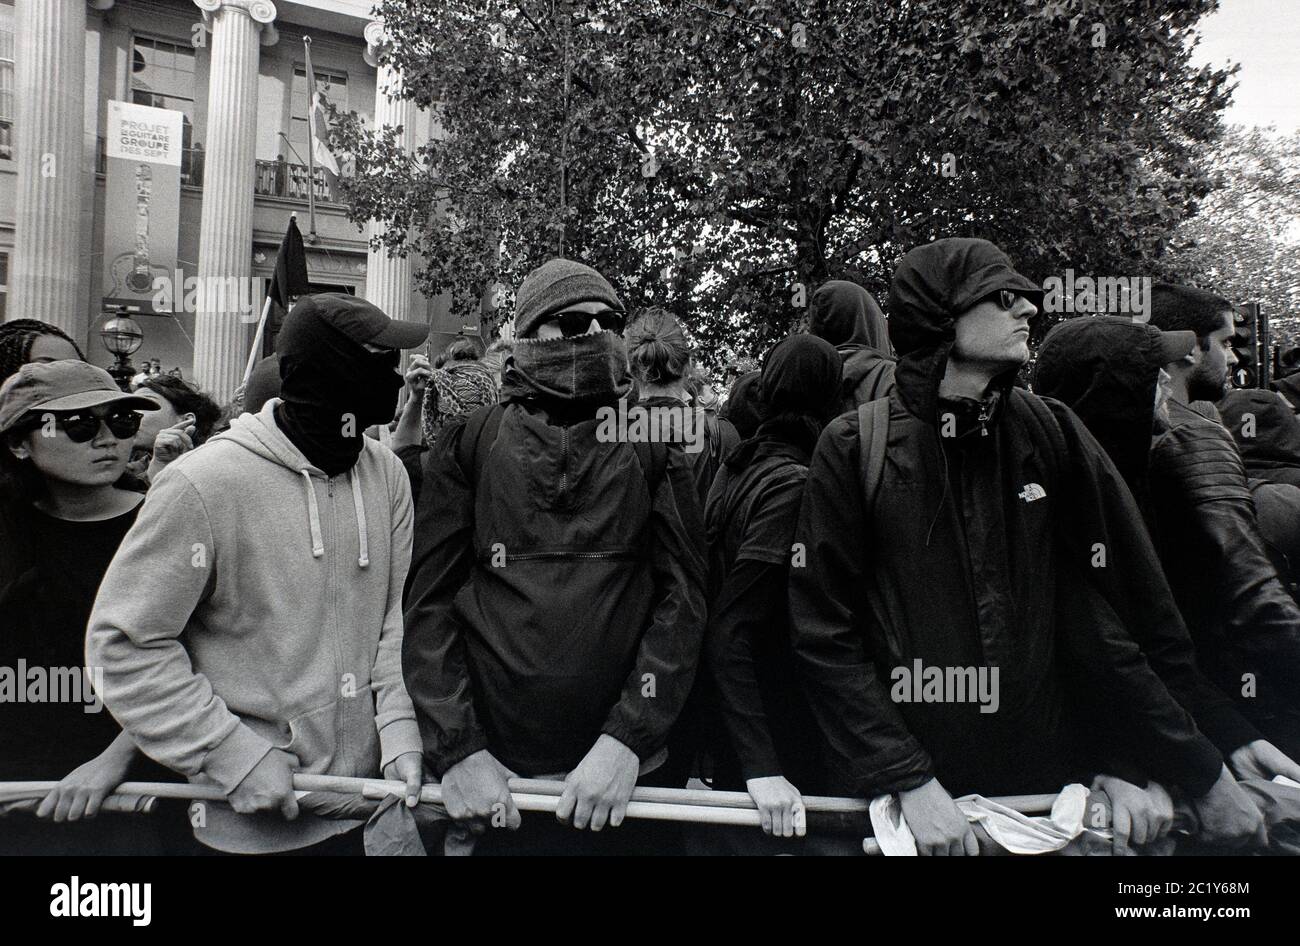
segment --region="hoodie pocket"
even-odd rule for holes
[[[288,744],[280,747],[298,758],[300,771],[316,774],[341,774],[339,770],[337,726],[339,699],[291,718],[288,723],[289,733]]]

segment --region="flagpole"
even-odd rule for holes
[[[316,93],[316,82],[310,56],[311,37],[304,35],[303,39],[305,55],[307,89],[306,102],[309,137],[307,145],[309,174],[308,179],[309,229],[308,241],[314,243],[317,239],[315,222],[314,177],[314,148],[316,137],[314,100]]]
[[[246,388],[249,381],[260,351],[265,327],[267,321],[272,300],[268,285],[268,290],[247,362],[243,378],[242,386]]]

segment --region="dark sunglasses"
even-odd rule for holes
[[[109,411],[91,411],[53,412],[55,425],[65,433],[69,439],[75,443],[84,443],[93,439],[98,433],[101,423],[108,427],[111,434],[119,440],[132,439],[138,432],[142,419],[139,413],[129,409],[118,409]],[[43,425],[38,418],[32,425],[35,429]]]
[[[601,329],[618,333],[622,332],[625,321],[625,313],[611,308],[593,313],[569,312],[560,314],[547,320],[548,324],[557,324],[564,337],[580,336],[587,332],[593,319],[597,321]]]
[[[1003,289],[994,292],[985,297],[985,301],[993,302],[998,305],[1004,310],[1010,311],[1014,306],[1017,300],[1023,297],[1013,290]]]

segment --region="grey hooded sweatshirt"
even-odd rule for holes
[[[420,736],[401,673],[402,591],[409,564],[413,514],[404,466],[389,449],[369,439],[352,470],[331,478],[310,464],[275,423],[273,398],[258,415],[244,414],[224,433],[170,465],[153,486],[101,584],[87,630],[86,664],[103,668],[105,704],[144,753],[197,781],[232,791],[273,747],[297,757],[297,772],[372,778],[401,753],[421,751]],[[215,803],[193,820],[196,839],[220,851],[258,853],[300,849],[359,825],[304,815],[288,823],[277,814],[241,815]]]

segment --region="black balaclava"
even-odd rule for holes
[[[400,351],[371,352],[323,319],[315,308],[287,317],[276,343],[280,361],[282,403],[275,408],[275,419],[287,436],[312,464],[332,477],[351,469],[364,446],[364,430],[371,425],[389,423],[393,418],[403,380],[396,370],[400,363]]]
[[[727,458],[728,465],[735,469],[744,469],[754,456],[773,444],[780,444],[795,448],[787,454],[795,456],[806,465],[825,423],[836,415],[842,368],[840,355],[828,341],[813,335],[798,334],[783,339],[766,354],[758,383],[758,395],[762,419],[753,435],[737,446]]]

